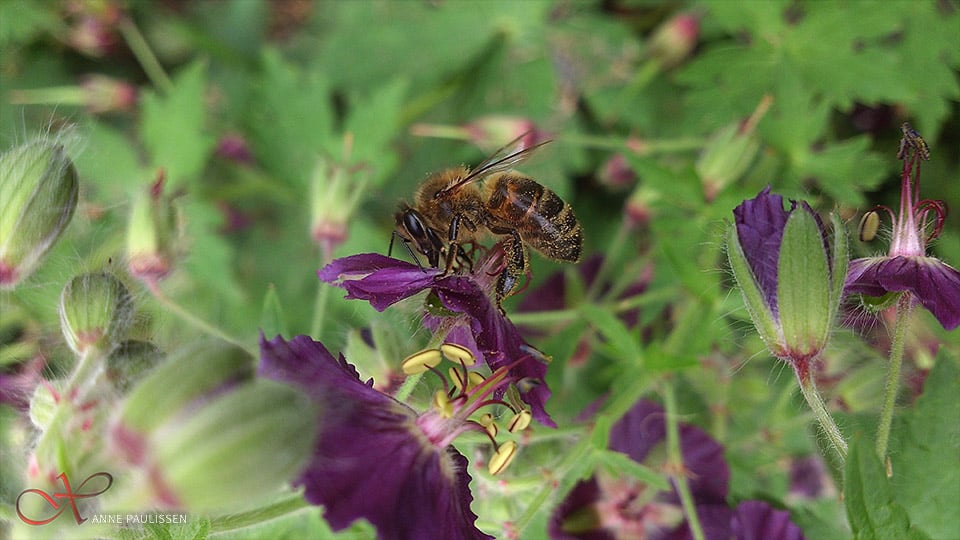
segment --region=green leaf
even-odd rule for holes
[[[859,438],[853,441],[850,447],[845,472],[844,499],[848,517],[854,533],[854,538],[858,540],[921,540],[929,538],[925,533],[911,526],[906,510],[894,500],[893,490],[871,444]]]
[[[784,229],[778,264],[777,300],[784,343],[790,352],[802,354],[816,354],[824,348],[830,329],[829,325],[833,318],[831,310],[831,294],[832,284],[820,226],[811,213],[803,208],[798,208],[790,214]]]
[[[289,336],[289,329],[285,319],[283,310],[275,285],[269,284],[264,299],[260,319],[260,329],[264,336],[270,337],[278,335]]]
[[[266,49],[261,58],[262,75],[254,83],[259,89],[251,106],[251,113],[248,117],[250,137],[258,161],[279,180],[290,185],[306,187],[318,154],[325,151],[339,159],[341,140],[334,141],[330,91],[323,71],[306,72],[286,61],[275,49]]]
[[[207,65],[205,61],[196,61],[178,74],[169,92],[161,96],[154,92],[145,93],[142,102],[142,124],[141,129],[143,141],[149,152],[153,166],[164,169],[169,183],[173,187],[200,183],[200,174],[215,144],[213,137],[205,133],[205,127],[207,115],[205,98]]]
[[[617,477],[625,475],[631,477],[640,481],[644,484],[658,491],[665,491],[670,489],[670,483],[659,473],[655,470],[636,462],[624,453],[607,450],[596,450],[596,454],[599,463],[613,475]]]
[[[587,320],[606,340],[617,356],[619,361],[627,363],[634,363],[639,362],[642,356],[642,351],[639,344],[639,338],[635,335],[611,312],[600,308],[592,304],[586,303],[581,306],[582,313]]]
[[[344,127],[344,133],[353,136],[353,148],[350,158],[351,162],[360,162],[374,168],[373,185],[379,185],[396,168],[398,161],[397,154],[388,147],[400,129],[400,116],[402,101],[406,93],[407,84],[404,80],[397,79],[380,87],[369,97],[351,103],[351,110]]]
[[[960,454],[960,392],[960,372],[955,354],[948,354],[946,347],[942,347],[934,367],[925,380],[924,391],[912,409],[904,412],[896,421],[892,436],[890,452],[893,474],[893,490],[896,500],[906,508],[912,522],[932,537],[946,540],[960,537],[960,464],[957,459]]]

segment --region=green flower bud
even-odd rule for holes
[[[310,455],[316,435],[316,411],[308,398],[292,387],[269,380],[253,379],[253,359],[242,350],[208,343],[190,348],[156,368],[133,388],[109,431],[110,447],[138,472],[128,486],[131,491],[125,499],[132,505],[146,505],[202,511],[249,503],[256,497],[279,488],[301,469]]]
[[[708,201],[713,199],[730,184],[744,175],[756,157],[761,146],[755,135],[756,124],[766,113],[772,103],[771,98],[764,98],[746,121],[732,123],[717,130],[708,141],[695,165],[695,169],[702,182],[705,197]]]
[[[163,195],[163,172],[147,193],[142,193],[134,203],[127,231],[127,263],[130,274],[139,279],[148,283],[155,283],[164,277],[171,271],[176,254],[176,244],[179,236],[178,213],[170,197]]]
[[[218,342],[204,342],[183,349],[153,370],[131,390],[118,418],[124,427],[143,433],[151,432],[180,414],[181,410],[192,403],[225,387],[236,384],[253,376],[254,365],[253,358],[241,349],[224,345]]]
[[[59,311],[62,331],[67,343],[76,354],[83,356],[95,350],[102,354],[107,354],[115,348],[124,337],[132,322],[134,309],[131,295],[124,284],[113,275],[103,272],[78,275],[68,282],[61,293]]]
[[[33,425],[42,432],[47,430],[54,417],[58,404],[58,390],[47,384],[38,384],[35,388],[30,401],[29,416]]]
[[[125,394],[134,383],[142,378],[164,358],[160,349],[150,342],[135,340],[129,340],[120,344],[107,359],[107,378],[114,388]]]
[[[291,386],[268,380],[259,380],[242,386],[208,403],[197,411],[150,435],[148,447],[165,486],[182,507],[197,511],[247,504],[259,496],[267,496],[287,483],[306,463],[315,441],[317,412],[309,399]]]
[[[815,358],[825,347],[838,312],[847,266],[847,240],[844,228],[838,217],[833,217],[833,248],[829,249],[824,225],[808,205],[793,202],[789,210],[784,210],[781,196],[770,194],[767,187],[754,199],[745,201],[734,210],[736,224],[730,230],[728,253],[731,267],[742,292],[746,306],[761,336],[773,354],[794,363]]]
[[[12,288],[30,274],[57,240],[72,218],[78,202],[78,182],[76,170],[61,145],[48,141],[38,140],[14,148],[0,155],[0,288]]]
[[[337,164],[331,162],[327,159],[321,157],[316,164],[311,180],[311,237],[322,249],[326,260],[332,259],[332,251],[346,240],[348,224],[358,204],[362,189],[370,177],[366,171],[352,172]]]

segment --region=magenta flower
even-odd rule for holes
[[[261,337],[260,376],[289,384],[304,391],[318,406],[321,412],[317,420],[319,435],[310,462],[294,484],[304,486],[306,500],[325,508],[324,517],[335,531],[342,530],[358,519],[366,519],[376,527],[381,540],[435,538],[472,540],[493,538],[476,528],[466,458],[451,445],[453,439],[464,432],[485,430],[483,426],[468,419],[470,415],[490,402],[492,392],[518,381],[507,374],[508,368],[502,368],[478,385],[461,390],[440,410],[431,410],[421,414],[360,380],[356,369],[342,357],[334,358],[322,344],[302,335],[288,342],[279,337],[269,341]]]
[[[549,525],[550,538],[554,540],[602,540],[628,537],[652,540],[678,540],[692,537],[686,522],[675,490],[659,492],[627,476],[612,477],[602,472],[576,485],[568,496],[555,510]],[[788,512],[776,510],[763,502],[747,501],[732,510],[726,503],[729,480],[729,470],[723,455],[723,447],[702,430],[694,426],[680,424],[680,445],[689,485],[705,538],[749,540],[771,538],[783,540],[800,540],[804,538],[801,529],[790,521]],[[651,462],[660,452],[654,452],[665,441],[666,427],[663,408],[653,402],[641,400],[610,430],[609,449],[627,454],[632,460],[656,467]]]
[[[960,325],[960,272],[944,262],[926,254],[926,245],[941,232],[947,212],[946,204],[939,200],[920,199],[920,162],[929,158],[929,150],[923,140],[906,122],[903,126],[904,135],[898,157],[903,160],[901,179],[901,199],[898,215],[894,216],[892,210],[883,206],[877,208],[887,212],[892,222],[892,236],[888,255],[856,259],[850,262],[845,284],[845,292],[879,297],[889,293],[905,292],[931,312],[945,329],[951,330]]]
[[[492,371],[510,365],[510,376],[535,383],[522,386],[521,398],[530,406],[534,418],[544,425],[556,427],[543,406],[552,393],[544,381],[547,365],[541,361],[517,362],[524,358],[542,358],[534,348],[525,342],[515,326],[491,300],[502,260],[502,249],[498,244],[477,261],[473,270],[465,275],[442,275],[442,270],[421,267],[407,262],[377,254],[359,254],[335,260],[317,272],[321,280],[345,289],[348,299],[364,299],[380,312],[395,303],[424,291],[430,291],[430,297],[438,298],[444,309],[428,308],[423,323],[434,331],[443,333],[442,340],[467,347],[476,358],[484,360]]]

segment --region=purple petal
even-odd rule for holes
[[[806,540],[802,530],[795,524],[791,522],[789,512],[774,509],[766,503],[761,501],[745,501],[737,507],[731,523],[733,537],[737,540],[765,540],[769,539],[788,540]]]
[[[616,536],[601,526],[600,517],[596,515],[595,505],[602,497],[599,485],[595,478],[591,478],[585,481],[578,482],[564,500],[554,509],[548,524],[548,535],[553,540],[614,540]],[[597,528],[582,530],[594,523]]]
[[[703,505],[697,504],[696,512],[705,539],[721,539],[726,540],[731,538],[731,518],[734,512],[724,504],[707,504]],[[695,540],[690,528],[685,520],[682,525],[664,535],[657,536],[655,540]]]
[[[509,371],[510,375],[520,378],[530,378],[540,382],[532,387],[529,391],[520,393],[523,400],[530,405],[533,417],[542,424],[551,427],[557,427],[545,409],[545,404],[552,393],[544,382],[547,366],[538,360],[530,357],[529,353],[524,350],[527,346],[516,327],[489,300],[476,284],[467,278],[452,276],[436,280],[434,289],[446,308],[469,315],[473,321],[472,326],[476,347],[482,352],[488,366],[493,370],[513,364]],[[515,363],[527,356],[527,361]]]
[[[857,293],[872,296],[881,296],[888,292],[910,291],[924,307],[934,315],[946,330],[952,330],[960,326],[960,272],[938,259],[932,257],[897,256],[887,257],[862,258],[851,261],[845,283],[845,293]]]
[[[335,531],[344,529],[357,519],[364,518],[377,527],[379,539],[431,538],[492,539],[474,526],[476,515],[469,509],[472,498],[469,488],[470,477],[466,470],[467,460],[453,448],[437,449],[430,444],[416,426],[416,414],[411,409],[360,381],[356,369],[342,358],[335,359],[322,344],[302,335],[288,342],[279,337],[269,341],[261,337],[261,376],[290,384],[302,389],[321,406],[322,413],[318,419],[319,435],[313,458],[296,483],[305,486],[305,497],[310,503],[325,506],[325,517]]]
[[[367,300],[377,311],[382,311],[391,305],[430,287],[441,270],[430,268],[423,268],[407,262],[377,254],[359,254],[335,260],[318,271],[319,278],[323,281],[346,289],[348,293],[345,298]]]
[[[729,477],[729,469],[724,459],[723,447],[705,432],[696,426],[681,424],[679,428],[680,446],[685,466],[690,472],[688,483],[695,500],[699,503],[724,503],[728,491]],[[647,400],[640,400],[611,429],[609,446],[611,450],[625,453],[635,461],[642,463],[653,448],[665,441],[666,433],[665,413],[661,406]]]
[[[794,201],[790,211],[784,210],[782,196],[770,193],[770,187],[766,186],[754,199],[746,200],[734,209],[735,223],[740,244],[753,274],[756,278],[767,302],[774,314],[777,314],[777,279],[779,254],[783,233],[788,217],[796,206]]]

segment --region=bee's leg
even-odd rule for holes
[[[526,274],[528,266],[528,255],[517,230],[490,228],[493,233],[508,235],[502,244],[504,252],[504,267],[499,277],[496,290],[498,303],[513,293],[521,277]]]
[[[415,252],[410,246],[410,242],[400,234],[394,231],[391,236],[391,240],[388,249],[388,256],[391,256],[393,244],[396,237],[399,237],[403,245],[410,255],[421,271],[426,272],[426,271],[419,258]]]
[[[466,255],[466,253],[457,239],[459,235],[459,228],[462,223],[468,229],[474,233],[477,229],[476,225],[468,218],[464,214],[460,213],[455,215],[451,221],[448,233],[448,239],[449,243],[447,248],[444,275],[452,273],[454,265],[458,259],[462,258],[469,261],[469,265],[472,269],[472,261]]]

